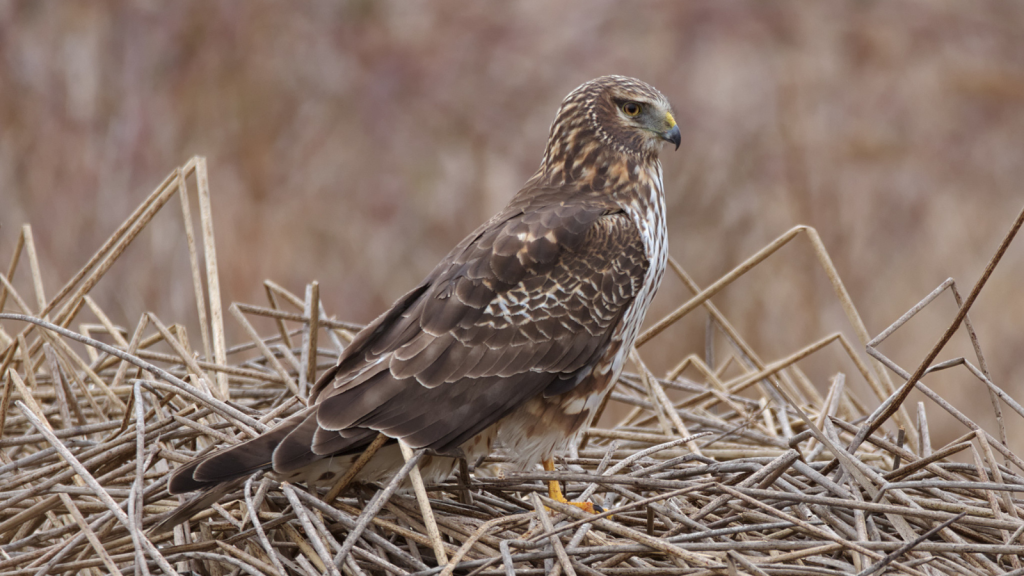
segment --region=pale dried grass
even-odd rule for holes
[[[227,308],[247,336],[229,347],[225,333],[205,160],[195,158],[169,176],[56,295],[47,299],[31,229],[24,226],[0,289],[0,376],[0,573],[7,575],[96,573],[301,574],[839,574],[889,571],[912,574],[1022,574],[1024,511],[1014,493],[1024,490],[1024,462],[1006,446],[1002,407],[1024,418],[1024,409],[992,383],[967,312],[1024,218],[1024,211],[965,301],[949,280],[872,341],[815,229],[798,225],[704,289],[673,259],[671,271],[694,295],[640,336],[638,350],[686,314],[708,318],[704,354],[679,351],[668,374],[653,375],[639,351],[609,399],[623,417],[590,430],[578,450],[564,458],[556,472],[529,471],[497,477],[464,467],[444,484],[423,487],[414,473],[419,454],[406,450],[415,494],[396,492],[398,478],[381,489],[362,486],[305,487],[257,477],[169,533],[151,529],[181,503],[164,489],[168,471],[215,446],[246,439],[298,408],[319,371],[330,366],[358,326],[335,320],[323,311],[315,281],[302,297],[266,280],[267,306],[236,303]],[[792,241],[804,242],[831,283],[847,318],[844,326],[779,358],[765,359],[745,341],[710,298]],[[132,331],[114,325],[88,294],[174,195],[180,199],[200,330],[199,339],[147,312]],[[961,311],[914,371],[905,370],[877,351],[877,345],[948,288]],[[994,434],[982,429],[920,381],[929,372],[961,366],[989,391],[999,425]],[[963,423],[966,433],[945,446],[932,448],[925,406],[902,405],[912,387]],[[961,323],[970,333],[977,359],[932,363]],[[547,480],[560,480],[571,498],[592,499],[609,511],[593,516],[545,498]],[[824,398],[798,365],[821,356],[835,368]],[[21,295],[9,279],[28,274],[33,294]],[[199,231],[187,182],[194,177]],[[504,460],[500,451],[480,466],[494,468]],[[876,428],[887,425],[899,434],[882,435]],[[854,383],[871,395],[859,398]]]

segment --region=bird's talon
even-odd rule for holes
[[[591,514],[596,514],[604,511],[600,507],[588,502],[572,502],[567,500],[562,493],[558,480],[549,481],[549,497],[555,501],[577,507]],[[551,471],[555,470],[553,458],[543,461],[543,466],[546,471]]]
[[[598,512],[597,508],[593,503],[587,502],[564,502],[566,504],[577,507],[588,513],[593,514],[597,514]]]
[[[579,508],[584,511],[590,514],[596,514],[604,512],[603,508],[590,502],[579,502],[569,501],[563,497],[559,498],[552,498],[561,503]]]

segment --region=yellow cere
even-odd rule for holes
[[[670,112],[666,112],[666,119],[668,123],[668,125],[670,129],[676,126],[676,122],[673,116]]]

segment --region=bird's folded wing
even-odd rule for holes
[[[640,233],[627,215],[600,198],[561,195],[554,189],[514,203],[459,244],[421,285],[401,299],[393,308],[363,331],[346,351],[337,369],[321,380],[312,392],[317,404],[318,444],[324,444],[324,432],[357,428],[378,431],[442,453],[449,453],[535,395],[565,392],[584,379],[607,350],[624,313],[642,287],[649,265]],[[298,427],[290,445],[312,445],[311,426]],[[284,464],[285,454],[275,454],[275,469]]]

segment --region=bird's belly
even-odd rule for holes
[[[612,374],[599,375],[595,369],[595,376],[566,393],[550,397],[539,395],[526,402],[497,424],[497,442],[511,457],[510,467],[521,470],[529,468],[563,451],[578,442],[578,437],[590,424],[613,381]]]

